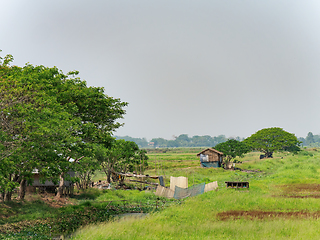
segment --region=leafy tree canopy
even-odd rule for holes
[[[285,131],[281,128],[277,127],[268,128],[262,129],[258,131],[254,134],[244,140],[244,142],[254,150],[260,151],[264,153],[268,156],[276,151],[285,151],[296,152],[300,150],[299,146],[301,142],[297,138],[294,134]]]
[[[223,153],[225,157],[228,162],[234,158],[239,157],[244,157],[242,156],[250,151],[250,149],[246,143],[238,141],[239,140],[234,139],[230,139],[225,142],[217,144],[214,148],[219,151]]]
[[[140,150],[138,146],[135,142],[130,141],[126,141],[122,139],[112,141],[111,148],[105,149],[99,149],[96,155],[99,162],[103,170],[107,176],[107,180],[110,184],[111,178],[112,173],[116,172],[120,172],[125,173],[129,171],[131,172],[134,171],[142,173],[144,172],[144,168],[148,166],[147,162],[148,158],[145,150]]]
[[[87,86],[86,82],[77,77],[78,72],[74,71],[65,74],[56,67],[34,66],[28,63],[23,67],[9,65],[13,58],[10,54],[2,58],[0,56],[0,118],[1,122],[0,135],[0,184],[0,193],[10,192],[22,179],[31,179],[31,173],[34,168],[38,169],[44,177],[55,177],[71,169],[74,164],[68,161],[72,158],[76,161],[88,157],[94,157],[94,145],[99,144],[104,147],[109,147],[113,139],[112,132],[122,125],[116,121],[125,114],[123,108],[128,104],[105,94],[103,88]]]

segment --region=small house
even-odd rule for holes
[[[55,183],[53,181],[49,180],[45,180],[45,182],[43,182],[40,180],[41,178],[40,174],[38,170],[39,169],[34,169],[32,172],[33,179],[32,184],[27,186],[27,191],[30,192],[35,192],[37,188],[42,192],[44,191],[49,192],[55,192],[57,187],[59,186],[59,181]],[[64,194],[72,194],[73,190],[73,182],[68,180],[65,180],[64,183]],[[75,176],[75,172],[71,171],[69,171],[66,175],[69,179],[71,176],[71,178]]]
[[[198,153],[197,156],[200,157],[200,161],[201,167],[221,167],[223,159],[223,153],[216,150],[212,148],[208,148]]]

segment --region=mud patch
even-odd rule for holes
[[[218,219],[223,221],[230,220],[242,219],[255,220],[272,219],[276,218],[293,219],[303,219],[312,218],[319,219],[320,217],[320,211],[314,212],[307,212],[303,211],[295,212],[287,212],[265,211],[260,211],[256,210],[252,211],[248,211],[230,210],[232,211],[227,211],[218,213],[217,216]]]
[[[290,184],[286,185],[278,185],[275,187],[279,189],[279,193],[278,193],[272,196],[274,197],[278,197],[293,198],[320,198],[320,184]]]

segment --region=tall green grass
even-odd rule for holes
[[[262,211],[285,212],[307,212],[314,213],[320,211],[320,202],[318,198],[294,198],[283,196],[283,190],[280,186],[293,186],[297,184],[314,184],[320,182],[320,154],[316,151],[304,151],[296,155],[285,153],[278,153],[271,159],[259,159],[259,153],[248,153],[236,167],[249,171],[245,172],[220,169],[211,169],[199,168],[199,160],[193,159],[195,166],[185,168],[175,167],[166,169],[166,180],[171,176],[188,176],[189,186],[202,182],[218,181],[219,190],[210,192],[185,200],[179,205],[172,206],[160,212],[150,214],[143,219],[131,218],[89,226],[80,229],[73,239],[318,239],[320,231],[320,221],[315,218],[303,218],[295,217],[284,219],[280,217],[249,220],[245,218],[233,220],[220,220],[217,214],[232,211]],[[249,181],[250,185],[249,190],[226,189],[224,181]],[[171,158],[164,153],[161,158],[163,165],[170,166]],[[178,153],[177,159],[181,158]]]
[[[227,222],[215,221],[210,218],[203,220],[196,217],[191,221],[185,222],[177,217],[173,221],[169,221],[158,223],[159,219],[157,217],[147,218],[142,220],[133,218],[129,218],[118,222],[109,223],[88,227],[80,230],[74,239],[93,239],[97,240],[110,239],[318,239],[320,232],[320,220],[284,220],[278,219],[274,220],[260,221],[237,220]]]
[[[43,202],[38,200],[30,202],[19,202],[11,201],[13,202],[0,203],[0,225],[8,223],[13,223],[26,220],[35,220],[35,219],[51,217],[54,215],[53,212],[54,207],[51,207]]]
[[[155,153],[153,154],[148,154],[149,159],[148,162],[148,170],[153,171],[161,172],[163,170],[178,168],[182,168],[193,167],[199,166],[199,159],[196,155],[195,153]]]

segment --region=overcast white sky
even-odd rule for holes
[[[120,136],[145,137],[149,140],[156,137],[171,139],[173,135],[187,134],[191,137],[195,135],[219,135],[247,137],[263,128],[277,126],[304,138],[310,130],[315,134],[320,134],[320,1],[270,0],[266,1],[246,0],[211,0],[195,1],[183,0],[179,1],[171,0],[152,1],[148,0],[109,1],[57,0],[53,1],[33,0],[0,0],[0,47],[3,51],[2,55],[9,53],[15,57],[14,65],[22,66],[27,62],[37,65],[56,66],[64,71],[79,70],[81,78],[92,86],[104,86],[107,95],[129,102],[124,120],[125,125],[115,133]]]

